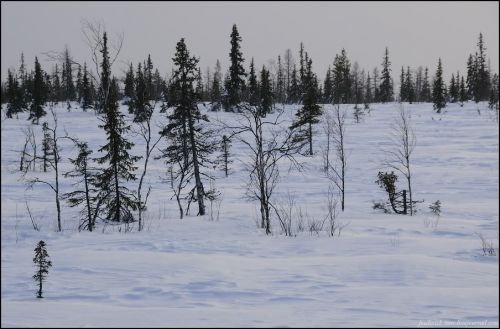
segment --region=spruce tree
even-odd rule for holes
[[[424,102],[430,102],[431,100],[431,89],[429,81],[428,69],[426,66],[422,85],[421,100]]]
[[[50,257],[47,252],[45,243],[42,239],[37,245],[38,246],[34,249],[35,253],[33,260],[37,269],[35,274],[33,278],[38,284],[37,298],[43,298],[42,293],[43,293],[42,288],[42,284],[45,280],[48,274],[48,270],[52,265],[51,261],[47,259]]]
[[[18,81],[11,70],[9,68],[8,73],[7,88],[6,93],[8,105],[7,103],[7,110],[6,114],[8,118],[13,118],[11,117],[22,111],[19,88]]]
[[[449,86],[449,99],[450,103],[454,103],[458,101],[459,91],[458,87],[459,87],[456,83],[454,74],[452,73]]]
[[[411,105],[415,99],[415,89],[412,76],[411,73],[410,68],[408,65],[405,78],[406,92],[407,100]]]
[[[90,156],[93,152],[88,147],[87,143],[74,140],[78,148],[78,153],[77,157],[73,159],[69,159],[74,166],[74,169],[64,174],[65,177],[76,177],[81,179],[74,185],[84,185],[81,188],[64,194],[62,198],[67,200],[70,207],[83,206],[80,212],[80,218],[79,231],[84,230],[93,231],[101,203],[105,198],[97,199],[98,190],[96,187],[97,180],[96,169],[90,166]],[[106,193],[100,195],[107,197]]]
[[[79,103],[81,102],[82,94],[83,94],[82,89],[82,79],[81,66],[79,65],[78,67],[76,85],[76,99]]]
[[[365,95],[364,99],[365,109],[369,109],[370,104],[373,102],[372,90],[371,83],[371,79],[370,74],[368,71],[366,83],[365,89],[366,87]]]
[[[229,70],[229,79],[225,85],[228,94],[225,106],[226,111],[233,109],[242,101],[242,93],[245,87],[244,83],[245,71],[243,65],[244,60],[240,47],[241,38],[237,29],[236,23],[232,28],[232,32],[230,36],[231,40],[231,50],[229,55],[231,64]]]
[[[167,117],[169,121],[167,126],[159,132],[168,139],[169,145],[162,153],[170,164],[184,163],[183,167],[192,176],[189,181],[195,180],[195,185],[191,191],[190,200],[198,201],[198,215],[205,216],[205,199],[210,197],[212,191],[205,191],[202,180],[206,173],[202,173],[202,168],[207,168],[215,163],[209,159],[216,148],[216,144],[209,141],[214,133],[204,129],[199,121],[208,121],[207,117],[201,114],[197,106],[197,97],[193,85],[197,77],[197,69],[198,59],[190,55],[183,38],[177,43],[175,56],[173,61],[176,68],[173,77],[172,87],[175,96],[170,100],[169,105],[175,109]]]
[[[276,81],[276,86],[275,99],[277,103],[283,104],[285,101],[285,91],[286,93],[285,77],[283,67],[281,61],[281,56],[278,56],[278,63]]]
[[[490,85],[489,103],[489,107],[492,109],[496,108],[497,112],[498,111],[499,103],[499,78],[498,74],[495,73],[492,78]]]
[[[149,116],[150,106],[148,99],[149,99],[147,81],[146,77],[147,75],[147,69],[143,70],[141,64],[142,63],[138,63],[137,70],[135,77],[135,96],[131,102],[129,102],[129,112],[134,114],[134,122],[141,122],[145,121],[147,116]]]
[[[126,103],[130,106],[131,102],[132,103],[135,96],[135,79],[133,69],[133,65],[134,64],[130,63],[129,68],[129,70],[127,71],[124,83],[124,96],[127,98]],[[130,112],[130,107],[129,110]]]
[[[28,79],[28,74],[25,65],[24,59],[24,55],[25,54],[21,53],[20,65],[17,79],[19,79],[18,84],[18,97],[17,95],[19,105],[23,111],[28,109],[28,104],[31,100],[31,96],[28,90],[29,86]]]
[[[267,71],[264,65],[260,74],[260,86],[259,90],[260,102],[260,106],[259,111],[261,116],[264,117],[271,112],[272,108],[273,100],[273,96],[270,78],[270,74],[268,70]]]
[[[84,68],[82,80],[82,107],[83,111],[86,111],[87,109],[92,107],[93,101],[93,88],[89,79],[87,70],[86,63],[84,63]]]
[[[476,71],[477,85],[477,95],[476,102],[488,100],[490,88],[490,74],[487,67],[486,62],[486,54],[485,52],[486,48],[484,44],[483,39],[482,33],[480,33],[478,42],[477,46],[478,46],[477,62],[476,67],[477,73]]]
[[[377,67],[375,67],[373,71],[373,101],[375,102],[379,102],[380,100],[380,94],[378,81],[379,73]]]
[[[405,75],[403,66],[401,67],[400,82],[400,93],[399,98],[400,96],[400,102],[404,102],[407,101],[407,87],[405,81]]]
[[[196,86],[195,91],[198,100],[203,101],[204,99],[203,81],[202,78],[201,67],[198,67],[196,82]]]
[[[108,111],[107,100],[110,92],[111,72],[111,68],[108,48],[107,45],[107,33],[105,32],[103,33],[102,46],[100,50],[102,57],[102,61],[100,64],[101,71],[100,74],[100,82],[97,101],[97,110],[99,113]]]
[[[461,106],[463,106],[463,103],[468,100],[468,94],[465,86],[464,77],[462,76],[461,78],[459,92],[459,99],[461,103]]]
[[[154,92],[153,75],[153,64],[150,56],[148,53],[148,58],[146,64],[144,68],[144,75],[146,87],[146,100],[148,101],[153,99]]]
[[[348,103],[351,99],[351,94],[350,87],[351,83],[350,70],[350,64],[348,59],[346,53],[345,49],[342,49],[341,54],[335,56],[334,65],[333,63],[332,82],[333,95],[332,99],[334,104]]]
[[[216,61],[215,71],[213,76],[213,80],[211,90],[210,101],[211,99],[211,109],[214,110],[218,110],[220,109],[222,100],[221,69],[219,60]]]
[[[297,75],[296,65],[294,64],[291,76],[291,84],[290,89],[289,102],[292,104],[296,104],[299,102],[300,96],[300,88]]]
[[[75,89],[73,81],[72,66],[72,60],[69,51],[69,50],[66,46],[64,53],[63,85],[64,91],[64,100],[68,102],[75,100]]]
[[[331,69],[330,66],[329,66],[326,74],[323,86],[323,96],[324,94],[323,101],[325,103],[330,103],[331,101],[331,96],[333,92],[332,83],[331,73]]]
[[[380,96],[380,100],[382,103],[389,102],[393,102],[393,87],[391,78],[390,73],[391,69],[390,68],[391,63],[389,60],[389,54],[388,49],[386,46],[384,58],[382,64],[381,78],[380,91],[379,89]]]
[[[135,196],[129,190],[125,185],[126,182],[135,180],[136,176],[133,172],[138,168],[133,165],[142,157],[129,155],[129,151],[134,144],[125,139],[125,134],[129,131],[130,127],[124,123],[124,115],[119,112],[118,104],[117,85],[116,79],[112,79],[109,88],[109,94],[106,101],[106,109],[103,120],[104,124],[98,126],[104,129],[107,137],[107,143],[97,151],[105,153],[102,157],[95,159],[100,164],[108,164],[97,176],[97,181],[96,186],[99,190],[99,198],[104,199],[104,205],[105,219],[116,222],[129,222],[133,220],[131,210],[137,210],[139,206]]]
[[[441,113],[441,109],[446,106],[446,87],[445,87],[442,74],[443,74],[442,69],[441,59],[439,57],[438,65],[436,73],[434,80],[432,93],[432,97],[434,105],[433,106],[437,113]]]
[[[303,107],[297,111],[296,116],[297,117],[290,127],[290,129],[302,128],[296,136],[295,141],[299,143],[309,142],[309,155],[313,155],[312,137],[313,133],[313,125],[319,122],[319,118],[322,113],[322,109],[318,104],[317,91],[318,87],[316,78],[312,70],[312,60],[309,59],[304,73],[305,75],[305,94]]]
[[[47,172],[48,165],[50,161],[53,161],[54,153],[54,141],[48,128],[48,123],[44,122],[42,126],[43,136],[42,142],[43,160],[43,172]]]
[[[222,168],[225,172],[225,176],[228,177],[229,168],[229,164],[233,162],[230,157],[231,140],[225,135],[224,134],[222,139],[221,146],[221,154],[222,160],[221,158]]]
[[[46,95],[43,74],[43,72],[39,63],[37,57],[35,57],[35,73],[33,83],[32,97],[32,101],[30,109],[30,114],[27,120],[32,120],[33,124],[38,124],[40,117],[45,116],[46,112],[44,108],[46,100],[45,93]]]
[[[259,87],[255,71],[254,63],[254,59],[253,58],[251,59],[250,68],[248,86],[248,103],[252,106],[258,106],[260,102]]]

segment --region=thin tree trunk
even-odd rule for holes
[[[191,112],[188,110],[188,120],[190,140],[192,150],[194,171],[196,187],[198,202],[199,210],[198,214],[201,216],[205,215],[204,195],[203,186],[201,181],[197,151],[197,146],[196,148],[194,125],[193,120],[191,116]]]

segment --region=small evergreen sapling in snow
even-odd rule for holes
[[[441,204],[440,200],[435,201],[437,202],[432,203],[429,207],[432,213],[439,217],[441,212]]]
[[[46,244],[42,239],[38,244],[36,248],[34,249],[35,253],[35,257],[33,258],[33,262],[37,265],[37,270],[33,278],[38,284],[39,288],[37,294],[37,298],[43,298],[42,293],[42,284],[48,274],[48,270],[52,265],[51,261],[47,260],[49,256],[45,248]]]

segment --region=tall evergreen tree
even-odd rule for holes
[[[104,129],[107,137],[107,143],[97,151],[105,153],[102,157],[96,159],[99,164],[107,164],[107,167],[97,174],[97,181],[96,186],[99,190],[99,194],[98,198],[103,200],[104,208],[103,208],[105,219],[116,222],[129,222],[133,220],[131,210],[137,210],[139,206],[135,196],[129,190],[125,185],[126,182],[135,180],[136,176],[133,172],[137,169],[134,165],[141,157],[129,155],[129,151],[134,144],[125,139],[125,135],[131,128],[124,123],[124,115],[119,112],[118,105],[117,84],[116,79],[112,79],[109,88],[109,94],[105,103],[107,107],[103,120],[103,125],[98,126]]]
[[[216,110],[220,109],[222,100],[222,87],[221,82],[222,84],[221,77],[222,79],[221,72],[221,68],[219,60],[216,61],[215,71],[213,77],[213,81],[212,83],[210,99],[212,104],[212,110]]]
[[[194,178],[195,184],[192,190],[190,200],[194,200],[198,202],[198,215],[205,215],[206,211],[205,204],[205,199],[210,198],[212,191],[205,191],[202,180],[203,175],[202,168],[206,168],[215,162],[209,160],[217,145],[210,142],[211,132],[206,130],[200,125],[200,121],[209,121],[206,117],[201,114],[197,106],[197,99],[193,84],[197,77],[197,70],[198,58],[190,56],[183,37],[177,44],[175,57],[172,59],[176,68],[174,73],[172,87],[175,88],[175,96],[171,101],[170,106],[174,107],[173,112],[167,116],[169,121],[166,127],[160,133],[169,140],[169,145],[163,153],[169,163],[184,163],[184,168],[192,174],[190,181]]]
[[[319,122],[318,118],[322,115],[322,110],[318,103],[317,91],[318,87],[317,80],[312,70],[312,60],[308,59],[305,71],[305,94],[303,107],[297,111],[296,116],[297,117],[290,127],[290,129],[302,128],[295,138],[297,142],[302,143],[308,142],[309,146],[309,155],[313,155],[312,137],[313,133],[313,125]]]
[[[482,33],[480,33],[478,42],[477,69],[476,78],[477,76],[477,97],[475,100],[476,102],[488,100],[490,89],[490,74],[486,64],[486,54],[485,52],[486,48],[484,44],[483,39]]]
[[[405,74],[403,66],[401,67],[400,82],[400,92],[399,96],[400,98],[400,102],[403,102],[407,100],[407,87],[405,81]]]
[[[64,59],[63,80],[64,96],[64,100],[68,102],[72,101],[76,99],[74,83],[73,82],[72,63],[72,59],[68,48],[66,47],[64,51]]]
[[[335,56],[333,67],[332,78],[333,78],[332,83],[333,95],[332,99],[335,104],[348,103],[351,99],[351,94],[350,87],[351,83],[350,72],[350,64],[348,59],[346,53],[345,49],[342,49],[341,54]]]
[[[380,88],[379,93],[380,91],[380,100],[382,103],[389,102],[393,102],[393,87],[391,78],[390,73],[391,69],[390,68],[391,63],[389,60],[389,54],[388,49],[386,46],[384,58],[382,64],[381,79]]]
[[[291,76],[291,84],[290,89],[289,102],[292,104],[296,104],[299,102],[300,96],[300,88],[298,79],[297,74],[296,65],[294,64]]]
[[[130,62],[129,69],[126,74],[124,84],[124,95],[127,99],[127,102],[130,106],[130,103],[134,101],[133,100],[135,97],[135,78],[133,68],[133,64],[131,63]]]
[[[278,56],[278,63],[276,81],[276,87],[275,98],[276,102],[281,103],[279,104],[284,104],[285,101],[286,85],[284,70],[281,61],[281,56]]]
[[[489,107],[493,109],[495,107],[498,112],[499,104],[499,78],[498,74],[495,73],[492,78],[490,85],[489,106]]]
[[[148,58],[146,64],[144,68],[144,75],[146,86],[146,93],[147,101],[152,100],[153,98],[154,93],[153,74],[153,64],[151,59],[150,54],[148,54]]]
[[[330,66],[329,66],[326,74],[323,86],[323,102],[326,103],[330,103],[331,101],[331,96],[333,92],[332,83],[331,70]]]
[[[253,58],[251,59],[250,68],[248,86],[248,101],[251,106],[258,106],[260,102],[259,87],[255,71],[254,63],[254,59]]]
[[[439,113],[441,113],[441,109],[446,106],[446,88],[444,83],[442,73],[443,75],[442,68],[441,60],[439,57],[438,65],[433,85],[432,96],[434,109]]]
[[[422,84],[421,101],[426,102],[430,102],[431,100],[431,87],[429,81],[428,69],[429,68],[425,67],[425,71],[423,80]]]
[[[449,93],[449,99],[450,103],[454,103],[458,101],[459,95],[459,85],[456,83],[454,74],[452,72],[452,75],[450,81],[448,95]]]
[[[82,89],[82,78],[81,67],[79,64],[78,68],[76,82],[76,100],[79,102],[81,102],[82,94],[83,94]]]
[[[8,75],[6,95],[8,104],[7,106],[7,110],[6,114],[8,118],[13,118],[11,117],[22,111],[18,80],[14,75],[10,68],[8,71]]]
[[[129,112],[134,114],[134,122],[143,122],[149,114],[150,109],[148,100],[149,98],[148,92],[147,81],[146,77],[147,69],[142,69],[141,63],[138,63],[137,70],[135,77],[135,96],[133,100],[129,106]]]
[[[107,102],[110,91],[111,73],[111,67],[108,48],[107,43],[107,33],[105,32],[103,33],[102,46],[100,50],[102,56],[102,60],[100,64],[101,71],[100,74],[100,83],[98,92],[97,107],[98,105],[97,111],[99,112],[108,111],[108,107]]]
[[[410,68],[408,65],[405,79],[406,90],[407,96],[407,100],[411,105],[415,100],[415,89],[412,76],[411,73]]]
[[[261,116],[264,117],[272,111],[273,97],[272,88],[270,78],[270,74],[268,70],[267,71],[264,65],[260,74],[260,86],[259,90],[260,102],[260,107],[259,111]]]
[[[86,63],[84,63],[84,69],[82,79],[82,107],[83,111],[86,111],[87,109],[92,107],[93,101],[93,88],[89,79],[87,70]]]
[[[461,102],[461,106],[463,106],[463,103],[468,100],[468,94],[465,86],[464,77],[462,76],[461,78],[459,90],[459,101]]]
[[[40,117],[45,116],[46,112],[44,108],[46,100],[46,93],[44,83],[43,72],[39,63],[37,57],[35,57],[35,73],[33,82],[32,101],[30,109],[30,114],[27,120],[32,120],[33,124],[38,124]]]
[[[368,71],[367,78],[365,87],[365,89],[366,87],[364,100],[365,104],[365,109],[368,109],[370,104],[373,102],[372,89],[371,84],[372,86],[370,74]]]
[[[229,79],[225,85],[227,93],[227,98],[225,106],[225,110],[230,110],[239,104],[242,100],[242,93],[245,87],[244,82],[244,77],[246,76],[243,64],[244,61],[242,52],[240,51],[240,47],[241,38],[237,29],[236,23],[232,28],[232,32],[230,36],[231,40],[231,50],[229,55],[230,59],[231,65],[229,69]]]

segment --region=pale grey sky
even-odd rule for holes
[[[419,65],[427,66],[433,75],[440,56],[447,79],[458,70],[465,74],[465,65],[469,53],[475,52],[479,32],[483,33],[493,72],[499,72],[499,2],[250,2],[17,2],[1,1],[1,67],[3,80],[9,67],[19,68],[20,53],[23,52],[29,69],[33,67],[34,57],[39,56],[44,69],[51,71],[53,64],[44,61],[43,51],[62,50],[66,44],[76,59],[90,61],[90,52],[82,38],[81,19],[105,21],[107,33],[123,32],[125,36],[123,48],[114,73],[120,75],[130,60],[135,64],[145,59],[150,52],[154,64],[164,76],[171,68],[176,43],[183,36],[192,54],[201,58],[200,64],[204,73],[208,65],[213,70],[216,59],[220,59],[224,73],[228,65],[229,37],[233,23],[237,24],[242,40],[242,49],[247,69],[253,55],[258,68],[290,48],[297,60],[299,44],[303,42],[313,61],[313,69],[322,81],[336,54],[344,47],[352,63],[357,60],[360,67],[372,71],[375,66],[380,67],[385,47],[389,47],[393,78],[397,84],[402,65],[415,68]]]

